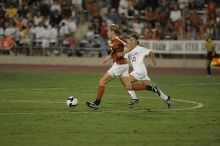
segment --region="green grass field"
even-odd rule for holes
[[[145,91],[136,92],[141,101],[137,105],[131,106],[128,105],[130,98],[118,79],[108,84],[106,90],[101,107],[97,112],[85,106],[85,101],[95,99],[96,90],[98,81],[102,74],[70,73],[35,73],[13,72],[0,72],[0,146],[78,146],[82,145],[87,146],[165,146],[220,146],[220,77],[190,76],[151,76],[152,80],[166,93],[172,96],[173,100],[173,104],[170,111],[167,109],[167,105],[153,93]],[[74,108],[68,108],[66,104],[66,98],[72,95],[79,99],[79,105]],[[152,109],[150,112],[146,108]]]

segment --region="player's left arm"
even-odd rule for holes
[[[148,56],[150,57],[154,66],[156,66],[157,65],[156,58],[153,52],[149,52]]]
[[[120,52],[116,54],[120,57],[121,57],[133,50],[135,48],[129,40],[125,43],[124,44],[125,48],[123,52]]]

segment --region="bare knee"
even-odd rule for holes
[[[99,86],[105,86],[106,85],[106,81],[104,79],[100,79],[99,82]]]
[[[130,90],[132,90],[132,85],[127,85],[126,84],[125,89]]]

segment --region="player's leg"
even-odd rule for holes
[[[151,91],[153,92],[161,98],[167,103],[168,107],[170,107],[171,101],[170,96],[165,95],[157,86],[155,83],[152,83],[151,85],[151,81],[147,74],[147,73],[140,74],[140,73],[133,72],[131,73],[137,80],[142,81],[142,84],[132,84],[132,88],[134,91],[145,90]]]
[[[86,102],[87,105],[92,108],[97,109],[98,109],[102,98],[105,91],[105,85],[113,79],[115,78],[113,77],[107,72],[107,74],[106,72],[100,80],[99,79],[99,84],[96,95],[96,100],[93,102]]]
[[[161,98],[167,103],[168,107],[169,108],[170,108],[171,102],[171,97],[166,95],[162,92],[163,91],[159,89],[155,83],[153,83],[151,84],[149,80],[147,80],[143,81],[143,84],[146,85],[146,88],[149,88],[147,89],[153,92]]]
[[[121,77],[121,81],[125,88],[126,90],[127,88],[128,93],[132,96],[130,97],[136,98],[133,96],[136,96],[133,90],[132,89],[131,81],[130,80],[129,76],[123,76],[125,77]]]
[[[134,105],[132,104],[138,103],[139,100],[138,99],[134,91],[135,90],[128,90],[129,95],[131,96],[131,101],[130,99],[129,105]],[[137,80],[134,76],[130,75],[129,78],[130,78],[130,82],[133,83],[137,81]]]

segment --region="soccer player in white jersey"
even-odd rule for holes
[[[130,77],[131,83],[133,83],[137,81],[142,82],[142,84],[132,84],[132,85],[133,92],[128,93],[130,94],[132,98],[129,104],[132,105],[136,103],[138,103],[138,99],[134,91],[143,90],[148,90],[153,92],[165,101],[166,104],[167,102],[168,108],[170,108],[171,102],[171,97],[166,95],[159,89],[155,83],[152,83],[151,85],[151,80],[148,75],[147,70],[146,68],[143,59],[144,61],[145,56],[149,56],[151,59],[154,66],[156,66],[156,60],[154,55],[151,51],[151,50],[138,45],[138,36],[135,34],[133,34],[129,40],[132,47],[133,48],[129,53],[125,54],[125,58],[127,58],[130,62],[133,68],[133,70],[130,74]]]

